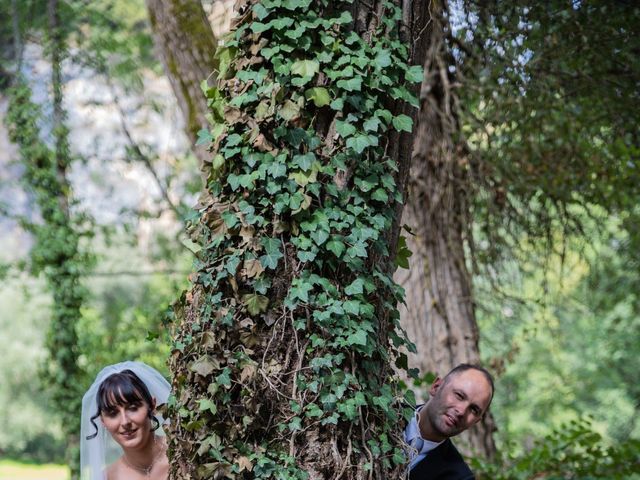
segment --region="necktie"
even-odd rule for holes
[[[417,436],[419,437],[415,437],[411,443],[412,447],[416,450],[411,452],[411,458],[412,460],[420,453],[422,449],[424,444],[424,440],[421,437]]]

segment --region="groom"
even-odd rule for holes
[[[494,390],[493,378],[484,368],[467,364],[460,364],[449,372],[443,379],[436,378],[429,391],[430,398],[425,404],[418,407],[414,416],[405,430],[405,441],[412,447],[410,451],[409,480],[474,480],[473,474],[450,439],[480,421],[490,405]]]

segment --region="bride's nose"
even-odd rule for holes
[[[120,416],[120,422],[122,425],[126,425],[130,423],[131,423],[127,410],[124,408],[123,407],[120,411],[119,418]]]

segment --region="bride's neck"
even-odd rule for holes
[[[124,455],[129,463],[137,467],[147,467],[153,462],[157,454],[158,449],[161,448],[160,441],[153,432],[149,437],[146,443],[134,449],[124,449]]]

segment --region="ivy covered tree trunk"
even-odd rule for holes
[[[455,63],[445,40],[446,16],[446,4],[437,3],[431,10],[432,18],[424,35],[429,36],[429,47],[425,62],[425,76],[421,89],[421,105],[414,147],[410,179],[408,203],[404,213],[404,219],[415,235],[408,235],[407,246],[413,252],[410,270],[399,271],[396,278],[406,290],[406,308],[402,308],[402,324],[408,336],[416,345],[417,353],[410,356],[410,366],[418,369],[423,373],[431,372],[442,376],[459,363],[480,364],[479,333],[475,317],[471,278],[465,262],[465,233],[469,227],[467,158],[464,149],[458,141],[457,100],[454,86],[455,76],[450,68]],[[460,436],[465,452],[491,457],[496,452],[493,437],[494,425],[490,414],[485,420]]]
[[[202,162],[211,160],[210,156],[204,149],[195,147],[198,131],[208,126],[206,115],[209,111],[207,101],[201,88],[201,82],[208,80],[210,84],[214,84],[217,67],[217,61],[214,56],[217,48],[217,42],[200,1],[188,0],[146,0],[148,11],[156,46],[159,51],[165,70],[185,120],[185,130],[190,140],[195,153]]]
[[[191,288],[176,304],[174,346],[170,362],[175,398],[169,413],[171,420],[171,478],[387,479],[401,477],[405,469],[402,442],[403,425],[413,409],[406,405],[392,366],[404,341],[398,333],[400,289],[391,281],[399,216],[412,144],[412,113],[419,102],[410,91],[422,78],[422,68],[410,66],[424,27],[426,4],[382,2],[264,0],[240,2],[234,38],[224,46],[232,61],[220,64],[219,88],[207,91],[215,123],[210,132],[213,154],[205,174],[208,180],[191,226],[192,237],[200,246]]]

